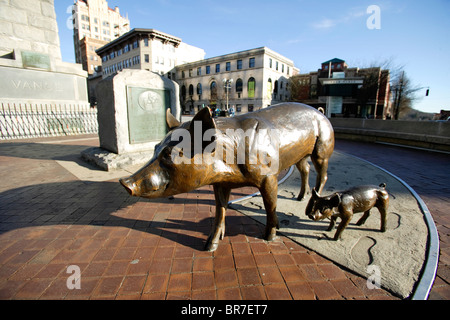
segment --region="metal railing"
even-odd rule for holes
[[[98,133],[97,110],[88,106],[88,104],[42,104],[20,103],[2,103],[0,111],[0,140],[12,139],[70,135],[94,133]]]

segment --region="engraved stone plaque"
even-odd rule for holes
[[[127,86],[127,101],[128,117],[129,143],[132,144],[147,142],[151,141],[160,140],[166,135],[167,131],[165,115],[166,109],[170,107],[170,90],[155,89]]]

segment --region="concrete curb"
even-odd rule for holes
[[[417,201],[420,208],[423,213],[429,233],[428,238],[427,254],[424,266],[422,270],[421,275],[414,291],[411,297],[412,300],[427,300],[430,291],[435,279],[438,265],[439,255],[439,238],[436,226],[430,212],[425,203],[415,191],[415,190],[400,178],[387,170],[368,161],[358,157],[346,153],[347,155],[363,161],[381,170],[390,175],[406,187],[411,193]]]

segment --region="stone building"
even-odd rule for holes
[[[384,70],[379,67],[365,68],[349,68],[346,62],[340,59],[335,58],[321,63],[321,68],[314,72],[297,75],[291,78],[291,90],[292,100],[310,105],[316,108],[323,108],[328,116],[337,117],[355,117],[384,119],[392,117],[391,110],[390,93],[390,74],[389,70]]]
[[[176,70],[177,74],[176,79],[180,87],[181,106],[184,113],[194,113],[204,106],[208,106],[214,109],[218,108],[223,111],[232,107],[236,113],[245,113],[260,109],[279,102],[290,100],[289,78],[299,71],[294,66],[293,61],[265,47],[258,48],[214,57],[177,66]]]
[[[205,54],[204,50],[187,44],[182,42],[182,39],[162,32],[154,29],[136,28],[98,49],[96,52],[101,58],[102,62],[102,73],[103,79],[124,69],[140,69],[155,72],[159,74],[175,80],[175,66],[189,62],[203,59]]]
[[[76,62],[82,64],[84,69],[91,75],[102,70],[100,67],[102,64],[100,59],[95,52],[95,51],[109,42],[116,39],[130,30],[130,22],[128,18],[121,15],[118,7],[110,8],[106,0],[77,0],[72,7],[73,38]]]
[[[0,2],[0,106],[0,138],[3,139],[92,132],[96,131],[95,125],[91,126],[93,130],[87,131],[86,122],[92,120],[85,117],[90,111],[87,96],[87,89],[86,82],[87,74],[80,65],[62,61],[59,36],[53,0],[9,0]]]

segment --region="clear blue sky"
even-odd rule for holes
[[[184,42],[205,49],[206,58],[258,47],[266,46],[294,61],[296,67],[303,73],[317,70],[322,62],[336,57],[345,60],[352,67],[364,67],[377,62],[392,59],[395,65],[403,65],[407,75],[415,86],[430,87],[430,95],[425,97],[426,88],[416,93],[419,98],[413,106],[419,110],[429,112],[438,112],[442,109],[450,110],[450,0],[431,0],[427,1],[411,0],[343,0],[339,1],[325,0],[319,1],[297,0],[230,0],[226,1],[210,0],[152,0],[148,1],[128,0],[108,0],[109,7],[118,6],[122,15],[128,14],[132,28],[153,28],[181,38]],[[74,62],[72,31],[66,24],[71,13],[66,12],[74,0],[54,0],[58,24],[63,61]],[[368,29],[367,22],[373,13],[367,13],[367,8],[371,5],[377,5],[380,9],[380,29]]]

